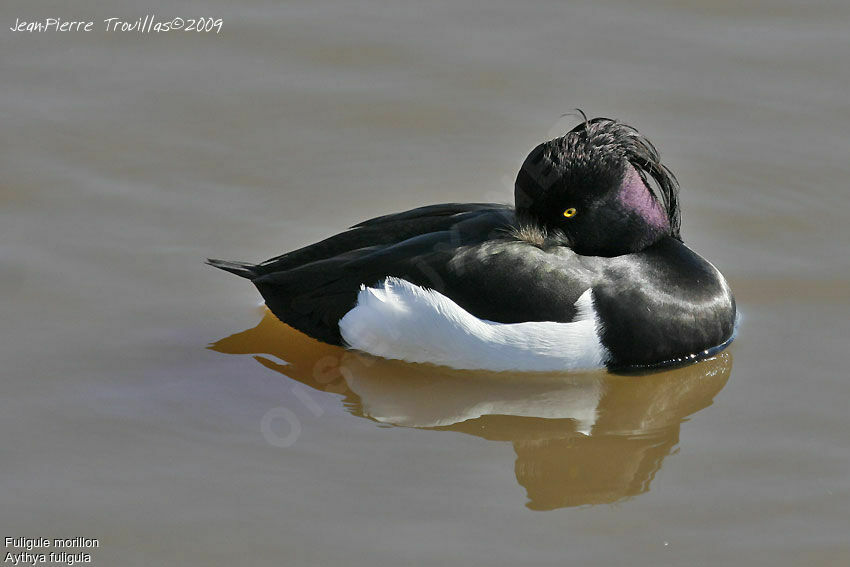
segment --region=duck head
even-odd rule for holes
[[[660,163],[658,152],[650,142],[630,126],[607,118],[595,118],[583,122],[565,135],[539,145],[528,155],[519,172],[515,186],[515,202],[518,218],[522,224],[529,224],[582,255],[615,256],[639,251],[651,245],[666,235],[681,240],[679,230],[678,184],[674,175]]]

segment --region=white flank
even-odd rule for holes
[[[439,292],[419,287],[399,278],[388,278],[375,288],[362,287],[355,307],[340,320],[339,325],[342,337],[350,347],[385,358],[442,365],[460,369],[481,369],[497,371],[552,371],[600,368],[610,356],[598,337],[600,326],[594,309],[591,288],[584,292],[576,302],[577,314],[575,321],[568,323],[544,322],[529,322],[506,324],[479,319]]]

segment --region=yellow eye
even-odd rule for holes
[[[577,212],[576,208],[568,208],[563,212],[563,216],[567,218],[573,217],[576,213]]]

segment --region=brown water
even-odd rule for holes
[[[99,539],[91,558],[99,565],[850,565],[850,382],[847,370],[850,325],[849,182],[850,4],[838,2],[593,2],[524,4],[504,2],[149,2],[12,2],[0,6],[0,301],[3,395],[0,401],[0,536]],[[453,372],[359,357],[305,338],[264,315],[251,285],[201,264],[209,256],[257,261],[319,239],[367,217],[436,201],[510,201],[514,172],[532,146],[573,124],[560,116],[575,108],[632,122],[653,140],[682,183],[683,237],[728,276],[744,316],[739,338],[727,353],[691,367],[639,377],[592,374],[519,376]],[[99,28],[110,16],[131,20],[153,13],[160,19],[201,15],[223,18],[222,33],[110,34]],[[10,32],[15,21],[49,17],[95,20],[94,32]]]

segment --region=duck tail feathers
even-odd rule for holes
[[[223,270],[237,275],[241,277],[253,280],[258,275],[255,271],[255,265],[250,263],[236,262],[214,259],[207,259],[206,264],[210,265]]]

